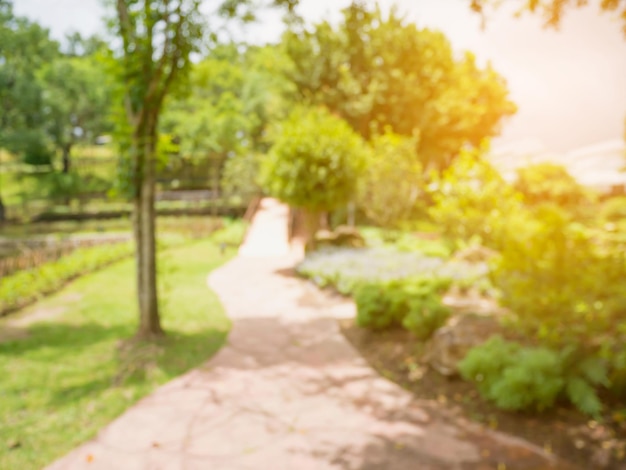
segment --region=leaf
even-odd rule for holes
[[[597,357],[591,357],[582,361],[579,365],[579,369],[584,376],[591,384],[609,386],[610,382],[608,378],[608,369],[606,361]]]
[[[602,404],[592,386],[584,380],[578,377],[574,377],[567,380],[566,387],[566,393],[571,402],[575,405],[577,409],[586,414],[595,417],[599,416],[602,410]]]

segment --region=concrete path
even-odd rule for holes
[[[385,470],[436,469],[567,469],[531,444],[458,420],[433,403],[417,402],[412,395],[376,374],[340,334],[336,319],[355,315],[352,302],[320,291],[308,283],[291,276],[295,257],[276,241],[286,208],[267,200],[255,219],[240,256],[210,275],[209,284],[217,292],[234,324],[226,346],[209,362],[162,387],[120,416],[95,438],[52,465],[49,469],[190,470],[271,470],[378,469]],[[260,240],[270,234],[269,256],[264,257]]]

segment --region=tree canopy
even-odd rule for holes
[[[514,113],[516,108],[509,99],[505,82],[490,66],[480,68],[471,53],[456,58],[446,37],[441,33],[417,27],[407,22],[393,9],[386,17],[377,6],[372,11],[360,4],[354,3],[343,11],[343,20],[337,27],[326,21],[315,24],[311,29],[297,24],[284,34],[283,45],[292,62],[285,72],[296,86],[300,100],[313,104],[322,104],[348,121],[353,128],[365,138],[388,127],[395,133],[416,138],[417,151],[426,167],[441,169],[447,167],[464,145],[478,146],[482,139],[498,134],[502,118]]]
[[[304,208],[312,212],[330,211],[349,202],[356,192],[358,179],[363,167],[366,147],[360,136],[351,129],[347,123],[323,108],[318,107],[310,109],[298,109],[283,123],[272,148],[262,167],[262,180],[268,192],[278,198],[296,207]]]
[[[44,113],[43,91],[37,77],[37,72],[42,65],[58,56],[59,52],[59,45],[49,37],[49,32],[36,23],[14,15],[11,2],[0,0],[0,147],[23,156],[26,161],[32,163],[50,163],[51,154],[47,142],[44,126],[46,121]]]

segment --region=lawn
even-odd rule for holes
[[[221,254],[216,240],[203,240],[168,251],[162,255],[160,264],[163,325],[168,334],[164,340],[150,343],[131,341],[137,325],[134,286],[133,260],[120,262],[96,273],[80,278],[53,296],[36,304],[16,317],[10,317],[0,323],[0,469],[39,469],[95,435],[99,429],[159,385],[206,361],[224,344],[230,324],[216,296],[206,285],[207,274],[235,254],[232,248]],[[18,322],[34,316],[40,320],[20,327]]]

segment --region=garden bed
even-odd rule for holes
[[[532,442],[584,469],[600,469],[623,470],[626,466],[626,410],[622,404],[606,402],[605,423],[595,422],[569,407],[557,407],[553,411],[540,414],[504,412],[482,399],[473,384],[457,378],[447,378],[422,365],[423,343],[418,342],[408,331],[400,329],[373,332],[356,326],[353,320],[342,320],[340,324],[343,334],[370,364],[375,369],[383,376],[415,394],[417,398],[437,401],[453,410],[455,414]]]

